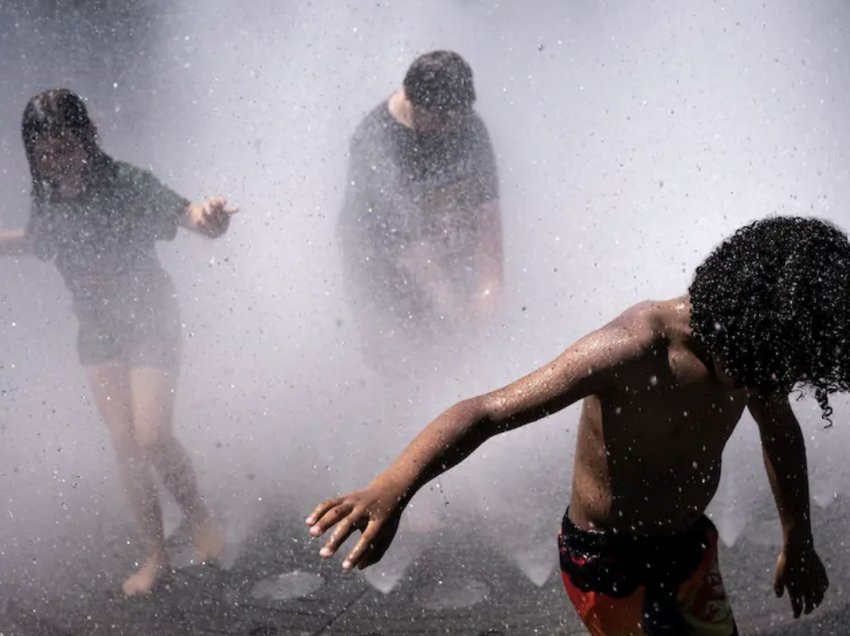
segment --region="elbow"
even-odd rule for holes
[[[453,407],[459,410],[460,420],[466,422],[467,434],[480,444],[497,434],[505,431],[508,427],[500,427],[497,417],[486,396],[479,396],[464,400]]]

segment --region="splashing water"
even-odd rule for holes
[[[61,78],[89,95],[106,145],[116,156],[145,164],[186,195],[225,190],[244,210],[227,240],[212,247],[188,239],[160,246],[186,310],[186,362],[178,409],[179,433],[219,489],[227,544],[241,546],[250,534],[261,509],[234,502],[256,496],[243,477],[296,493],[298,509],[365,481],[426,421],[459,395],[490,388],[552,357],[566,344],[638,298],[679,293],[710,243],[747,220],[774,210],[813,213],[847,223],[831,202],[848,200],[846,178],[833,167],[847,165],[844,68],[830,47],[842,45],[839,30],[822,32],[804,2],[767,13],[755,3],[694,11],[694,45],[688,56],[668,56],[684,29],[658,30],[653,23],[667,20],[686,28],[692,19],[670,6],[591,3],[593,11],[554,2],[532,13],[503,4],[447,3],[443,9],[383,6],[375,15],[361,5],[291,8],[293,28],[281,39],[281,5],[266,1],[242,5],[199,1],[182,3],[144,2],[157,15],[149,46],[121,44],[126,58],[95,48],[99,58],[122,61],[123,80],[108,90],[88,61],[25,20],[26,43],[0,60],[9,112],[16,112],[30,94]],[[340,301],[330,237],[344,179],[344,147],[360,116],[397,84],[414,53],[437,47],[457,47],[475,67],[481,112],[492,132],[503,178],[508,279],[504,330],[496,340],[497,359],[464,374],[452,373],[445,400],[409,407],[409,388],[365,387],[351,377],[364,374]],[[16,325],[4,343],[1,403],[12,421],[33,423],[4,429],[0,463],[11,468],[0,483],[10,518],[0,526],[0,543],[16,547],[10,560],[68,558],[44,547],[55,533],[45,466],[80,474],[87,493],[71,500],[70,514],[81,520],[80,507],[120,509],[115,497],[98,499],[106,432],[91,433],[96,414],[83,400],[83,380],[71,374],[74,327],[64,295],[40,264],[10,262],[2,306],[4,324]],[[535,585],[544,585],[555,566],[554,532],[504,530],[522,507],[554,510],[562,501],[549,475],[524,481],[507,479],[489,496],[510,505],[491,507],[491,525],[508,540],[488,535]],[[750,510],[755,501],[769,501],[753,438],[729,442],[741,446],[723,470],[727,478],[711,510],[727,546],[769,534]],[[567,481],[571,441],[553,445],[544,434],[551,424],[533,427],[528,445],[512,433],[504,453],[485,446],[472,499],[481,499],[481,483],[543,453],[557,455]],[[25,221],[27,206],[17,115],[4,118],[0,182],[9,198],[3,226]],[[398,587],[427,544],[402,531],[382,562],[365,572],[368,583],[386,594]],[[832,448],[809,448],[826,467],[812,476],[812,500],[823,510],[848,491],[840,457],[848,442],[845,436]],[[180,534],[180,520],[171,510],[165,520],[169,538]],[[386,414],[375,404],[386,398],[403,406]],[[545,496],[526,497],[530,484],[544,484]],[[657,82],[659,58],[668,61],[663,75],[676,81]],[[445,480],[453,503],[459,480]],[[765,25],[740,38],[748,21]],[[336,42],[320,56],[312,43]],[[81,37],[81,27],[65,25],[60,31]],[[810,64],[788,64],[792,50]],[[804,427],[818,421],[817,415],[801,414]],[[551,108],[540,108],[540,95],[550,95]],[[473,26],[489,36],[469,40]],[[356,36],[349,32],[353,16],[361,27]],[[720,57],[736,61],[717,72]],[[770,50],[763,64],[751,53]],[[384,36],[390,22],[398,36]]]
[[[383,594],[389,594],[399,585],[412,563],[418,558],[422,551],[421,545],[408,541],[398,545],[394,544],[380,562],[364,570],[363,575],[367,582]]]
[[[554,548],[554,539],[548,542],[535,545],[511,554],[511,558],[530,581],[537,587],[543,587],[548,581],[557,565],[557,560]]]

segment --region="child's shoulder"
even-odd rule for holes
[[[581,342],[600,353],[608,361],[618,366],[632,362],[637,362],[655,354],[666,345],[669,319],[664,302],[646,301],[629,307],[609,322],[586,337]]]
[[[689,297],[683,296],[667,300],[650,300],[635,304],[627,309],[611,322],[607,328],[618,331],[627,338],[631,359],[636,360],[647,358],[658,360],[666,359],[668,355],[675,355],[680,362],[686,359],[702,365],[699,357],[693,350],[690,322],[691,311]]]
[[[659,301],[647,300],[636,304],[628,308],[610,322],[606,327],[623,330],[638,342],[650,344],[660,339],[666,338],[671,322],[671,310],[667,301]]]

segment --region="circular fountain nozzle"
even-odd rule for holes
[[[323,577],[317,574],[297,570],[292,572],[271,576],[261,580],[254,585],[251,591],[252,598],[279,601],[306,597],[318,590],[324,583]]]
[[[439,580],[428,585],[417,592],[415,596],[417,603],[423,608],[436,611],[469,608],[485,600],[489,594],[490,590],[489,586],[485,583],[476,579],[465,577]]]

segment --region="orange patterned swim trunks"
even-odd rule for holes
[[[565,513],[559,540],[561,574],[568,595],[584,624],[593,636],[737,636],[738,632],[718,567],[718,534],[713,524],[704,516],[687,531],[667,537],[644,537],[582,530],[576,527]]]

